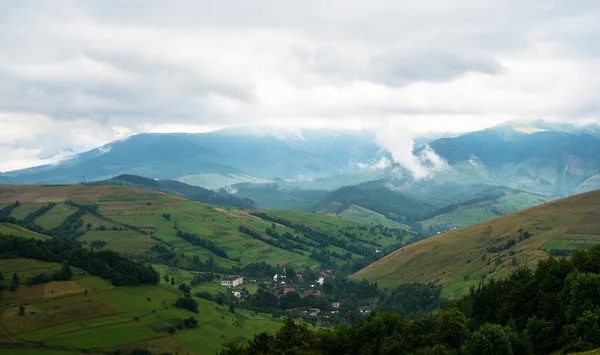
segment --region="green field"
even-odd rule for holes
[[[14,235],[22,237],[39,239],[43,239],[47,238],[47,237],[14,224],[6,223],[0,223],[0,234]]]
[[[261,233],[266,240],[265,230],[272,227],[272,223],[250,215],[248,210],[207,205],[158,192],[122,186],[90,185],[54,186],[50,189],[42,186],[23,185],[17,189],[3,192],[3,203],[20,200],[22,204],[12,212],[22,217],[51,201],[57,202],[56,206],[36,219],[35,223],[45,228],[52,228],[61,224],[68,216],[76,211],[76,207],[68,205],[60,201],[71,200],[81,204],[94,203],[98,205],[98,216],[86,214],[82,217],[83,223],[78,230],[86,233],[79,239],[84,242],[101,241],[107,242],[104,248],[130,254],[147,254],[153,244],[164,242],[176,251],[190,257],[198,256],[203,260],[213,257],[218,266],[228,267],[263,261],[273,265],[291,265],[297,268],[318,266],[320,262],[309,257],[311,250],[293,250],[279,248],[240,232],[238,228],[241,224]],[[300,212],[284,212],[267,210],[267,212],[338,236],[340,231],[350,231],[362,237],[360,244],[373,250],[399,242],[398,240],[368,231],[364,224],[339,218]],[[208,239],[228,254],[228,258],[221,258],[206,248],[192,244],[176,235],[177,229]],[[277,225],[276,232],[297,235],[303,243],[310,245],[310,240],[286,227]],[[343,254],[348,252],[330,245],[326,250]],[[345,264],[346,260],[334,258],[336,264]],[[163,218],[164,213],[170,215],[170,219]],[[353,259],[363,256],[352,254]]]
[[[60,225],[68,216],[76,212],[77,208],[63,203],[58,203],[57,205],[40,217],[35,220],[35,223],[47,229],[51,229],[56,227]]]
[[[424,229],[437,224],[447,225],[450,227],[462,227],[467,226],[504,215],[547,202],[550,199],[529,193],[519,192],[505,195],[495,200],[490,200],[462,206],[451,212],[439,215],[429,219],[420,222]]]
[[[407,227],[406,225],[389,219],[382,215],[373,211],[372,211],[360,206],[352,205],[350,207],[337,215],[339,217],[352,221],[361,223],[365,223],[384,226],[384,227],[406,229]]]
[[[269,315],[257,314],[238,309],[234,314],[212,302],[199,299],[199,314],[171,306],[179,296],[176,290],[170,286],[113,287],[110,283],[95,276],[81,275],[75,269],[74,282],[66,281],[52,283],[54,289],[72,292],[53,294],[49,299],[42,291],[52,284],[43,284],[30,287],[21,286],[17,292],[5,292],[3,302],[0,306],[0,344],[12,344],[9,354],[35,354],[42,351],[39,347],[40,343],[49,350],[56,349],[56,354],[73,353],[82,351],[119,348],[123,350],[148,347],[153,350],[199,354],[214,354],[229,340],[244,341],[263,331],[274,332],[281,324]],[[37,273],[59,269],[61,264],[22,259],[0,260],[0,269],[6,275],[17,273],[26,277]],[[172,336],[165,328],[193,315],[200,323],[196,329],[177,330]],[[17,315],[18,305],[27,299],[25,316]],[[177,270],[169,270],[172,275]]]
[[[482,278],[499,278],[507,276],[514,268],[523,265],[534,266],[538,260],[548,257],[547,249],[559,249],[587,248],[600,243],[600,217],[598,213],[600,205],[600,190],[549,202],[538,206],[429,238],[407,246],[370,265],[352,276],[357,279],[366,279],[373,282],[377,281],[380,287],[393,287],[403,283],[414,282],[426,283],[432,282],[444,286],[443,295],[456,297],[468,291],[469,287]],[[519,239],[525,231],[531,236],[524,239]],[[504,247],[511,240],[517,241],[515,245]]]

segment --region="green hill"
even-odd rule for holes
[[[367,225],[342,219],[308,213],[264,210],[270,216],[282,216],[293,223],[308,225],[310,229],[302,231],[279,224],[273,230],[273,222],[250,215],[252,210],[213,206],[155,191],[115,185],[64,185],[54,186],[32,185],[1,185],[0,190],[0,203],[7,205],[1,210],[8,214],[5,223],[17,224],[38,235],[68,235],[84,243],[135,255],[155,262],[167,262],[166,258],[176,255],[178,263],[189,264],[196,257],[203,262],[211,258],[216,266],[229,269],[259,262],[265,262],[272,265],[289,265],[297,268],[312,267],[322,264],[341,265],[356,261],[371,260],[377,256],[376,249],[391,250],[414,237],[408,231],[381,226],[372,228]],[[161,254],[150,249],[162,245],[168,252]]]
[[[523,265],[535,265],[537,261],[551,255],[567,255],[577,248],[587,248],[600,243],[600,226],[599,221],[600,191],[594,191],[551,202],[504,216],[492,219],[447,233],[435,236],[404,247],[361,270],[351,277],[358,279],[366,279],[372,282],[377,281],[380,287],[392,287],[403,283],[418,282],[433,282],[444,286],[444,295],[456,296],[465,292],[469,287],[478,283],[480,279],[506,276],[514,268]]]
[[[223,190],[217,192],[197,186],[191,185],[175,180],[157,180],[135,175],[127,175],[125,174],[100,182],[100,184],[121,185],[147,189],[164,192],[208,204],[246,208],[255,208],[254,201],[246,198],[239,198]]]
[[[239,209],[204,204],[161,192],[128,186],[99,184],[95,185],[46,186],[38,185],[0,185],[0,288],[2,301],[0,307],[0,346],[10,354],[105,352],[117,349],[123,353],[138,348],[148,348],[154,352],[213,354],[230,341],[243,342],[259,332],[277,330],[283,321],[272,316],[249,309],[231,309],[216,297],[233,297],[220,283],[219,277],[238,273],[247,276],[249,268],[273,267],[272,270],[313,268],[313,276],[323,266],[364,265],[367,260],[375,260],[381,251],[388,252],[415,237],[406,230],[372,226],[317,214],[288,211]],[[182,294],[181,283],[189,284],[198,306],[198,314],[174,306]],[[133,260],[151,264],[161,277],[158,283],[147,282],[146,271],[130,271]],[[63,259],[71,265],[72,279],[50,281],[63,267]],[[252,294],[257,294],[258,284],[247,279],[242,286]],[[196,328],[180,327],[191,315],[198,321]],[[196,279],[215,274],[217,279],[206,282],[193,283]],[[11,290],[13,275],[17,275],[22,285],[15,290]],[[199,297],[198,293],[209,293],[215,302]],[[270,280],[274,275],[268,270],[260,281]],[[36,238],[30,241],[4,235]],[[141,275],[139,283],[134,275]]]

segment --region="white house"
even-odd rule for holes
[[[320,284],[322,286],[324,283],[324,277],[319,277],[319,278],[316,282]]]
[[[221,280],[221,286],[234,287],[235,287],[243,283],[243,277],[241,276],[231,276]]]

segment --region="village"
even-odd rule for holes
[[[331,299],[325,290],[327,281],[332,282],[335,277],[332,269],[326,269],[318,272],[316,279],[305,279],[302,273],[296,273],[290,276],[284,269],[282,273],[276,274],[271,278],[258,279],[254,278],[244,280],[244,276],[236,275],[221,278],[221,286],[227,287],[232,296],[238,299],[240,304],[245,303],[250,294],[244,283],[257,284],[260,292],[268,292],[275,296],[278,302],[272,306],[281,310],[272,311],[274,317],[289,315],[295,318],[301,318],[313,323],[320,322],[320,326],[327,327],[346,322],[345,318],[349,312],[355,315],[363,315],[373,311],[373,303],[358,305],[354,302],[346,302],[340,299]]]

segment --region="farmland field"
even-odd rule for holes
[[[40,239],[46,239],[47,237],[38,233],[32,231],[16,225],[8,223],[0,223],[0,234],[14,235],[22,237]]]

